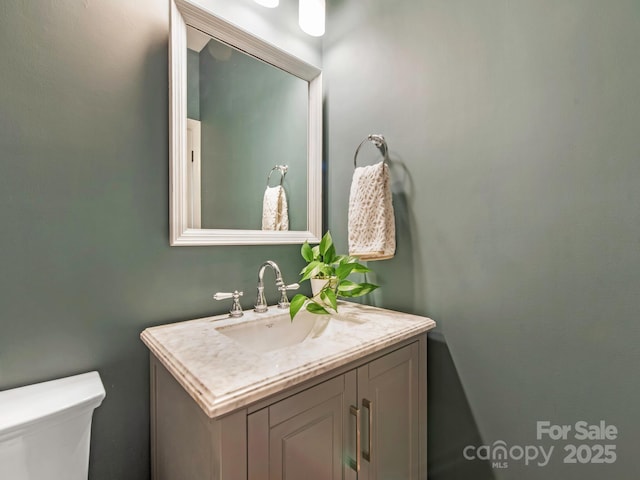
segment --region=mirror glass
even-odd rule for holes
[[[193,213],[189,221],[191,228],[224,229],[252,229],[305,230],[307,222],[307,150],[308,82],[236,49],[187,24],[187,130],[193,134],[187,136],[187,156],[191,158],[192,180],[189,195]],[[287,217],[274,224],[270,218],[273,214],[270,201],[269,196],[280,195],[280,211],[274,214]],[[200,205],[200,218],[196,218],[198,209],[196,204]],[[271,192],[281,185],[283,190]]]
[[[170,67],[170,243],[174,246],[203,245],[284,244],[320,241],[322,226],[321,174],[322,100],[321,70],[228,22],[189,0],[171,0]]]

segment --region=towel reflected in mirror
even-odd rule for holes
[[[262,230],[272,230],[285,231],[289,229],[288,207],[287,202],[286,193],[283,187],[279,185],[274,187],[267,186],[264,194],[263,203]]]

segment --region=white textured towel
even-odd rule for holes
[[[268,187],[265,190],[263,201],[262,230],[288,230],[289,226],[288,212],[288,208],[285,190],[282,186]]]
[[[395,222],[389,178],[389,167],[383,162],[374,165],[356,168],[354,172],[351,186],[349,202],[348,227],[349,254],[357,257],[364,261],[388,259],[394,256],[396,244],[395,235]]]

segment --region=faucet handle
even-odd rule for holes
[[[232,293],[228,293],[218,292],[213,295],[214,300],[222,300],[232,298],[233,302],[229,315],[232,317],[239,317],[243,316],[243,311],[241,306],[239,302],[239,298],[244,294],[236,290]]]
[[[288,308],[290,304],[286,292],[289,290],[297,290],[301,286],[297,283],[286,285],[284,283],[278,287],[278,288],[281,293],[281,297],[279,302],[278,307],[282,309]]]

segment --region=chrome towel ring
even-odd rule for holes
[[[362,147],[365,142],[370,141],[378,148],[383,156],[383,162],[388,165],[389,161],[388,152],[388,146],[385,139],[383,135],[379,134],[370,134],[360,143],[355,152],[354,159],[354,168],[357,167],[357,156],[361,147]]]
[[[279,185],[282,186],[285,177],[288,171],[288,166],[286,165],[275,165],[270,171],[267,178],[267,188],[269,185],[271,176],[273,172],[277,170],[280,174],[281,176]]]

